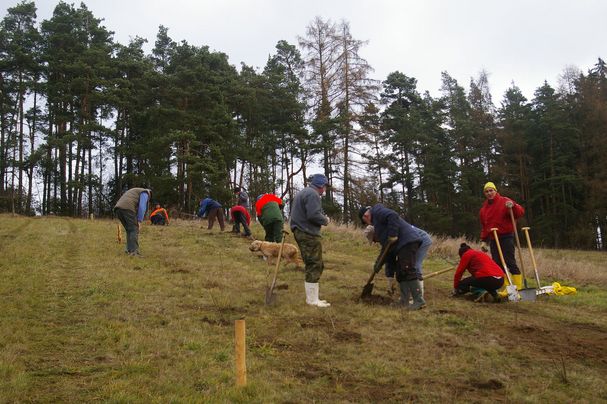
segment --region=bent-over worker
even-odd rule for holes
[[[372,207],[364,207],[359,210],[359,217],[364,224],[373,225],[375,236],[382,246],[382,251],[389,249],[385,259],[386,273],[394,272],[401,291],[401,303],[406,307],[413,310],[420,309],[426,305],[421,288],[421,283],[417,276],[416,261],[416,254],[421,243],[421,239],[414,227],[409,224],[394,211],[381,204],[377,204]],[[409,295],[413,296],[413,304],[409,305]]]
[[[147,210],[148,202],[151,195],[151,190],[143,188],[131,188],[122,195],[114,207],[114,212],[122,224],[125,229],[127,238],[126,251],[130,256],[142,256],[139,252],[138,236],[141,225]]]

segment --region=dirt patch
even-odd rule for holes
[[[190,270],[185,269],[181,268],[176,268],[178,269],[172,269],[168,272],[171,273],[190,273]]]
[[[482,381],[472,380],[469,383],[474,387],[478,389],[487,390],[499,390],[503,388],[504,386],[502,382],[498,380],[494,379],[490,379],[486,381]]]
[[[274,290],[287,290],[289,289],[289,285],[287,284],[277,284],[276,286],[275,284]]]
[[[350,342],[361,343],[362,341],[362,336],[360,333],[352,331],[346,330],[342,330],[334,333],[333,336],[337,341],[342,342]]]
[[[204,316],[206,317],[201,318],[201,322],[209,324],[211,325],[226,326],[230,326],[233,322],[225,319],[212,319],[208,317]]]
[[[309,318],[307,319],[299,322],[300,327],[303,328],[310,328],[323,327],[332,326],[330,320],[323,318]]]
[[[206,289],[220,288],[220,284],[218,282],[212,281],[208,281],[203,284],[203,288]]]
[[[437,314],[458,314],[457,312],[453,310],[443,309],[440,309],[432,311]]]
[[[307,365],[299,369],[294,374],[299,378],[308,380],[312,380],[325,377],[331,377],[331,371],[332,370],[312,365]]]
[[[364,304],[373,305],[379,305],[388,306],[390,305],[395,301],[390,297],[382,295],[371,294],[363,297],[357,295],[353,300]]]
[[[515,350],[525,346],[525,354],[531,356],[535,359],[554,363],[554,357],[562,357],[565,361],[572,360],[590,361],[603,368],[607,368],[607,334],[603,328],[590,324],[564,324],[557,321],[545,322],[540,325],[530,322],[508,326],[497,332],[498,339],[503,346],[510,350]]]
[[[361,299],[362,302],[366,304],[377,305],[391,305],[394,301],[391,297],[380,295],[371,295]]]

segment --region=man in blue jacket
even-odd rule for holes
[[[208,230],[212,230],[216,217],[218,221],[221,231],[224,231],[225,227],[225,218],[222,206],[220,203],[208,197],[202,200],[201,200],[199,209],[198,216],[202,218],[208,217]]]
[[[309,186],[298,192],[294,198],[291,210],[290,226],[301,253],[305,266],[305,281],[306,303],[318,307],[327,307],[331,304],[319,298],[319,280],[324,268],[320,230],[322,226],[326,226],[329,222],[328,217],[324,215],[321,205],[321,196],[328,185],[328,179],[323,174],[316,174],[311,177]]]
[[[401,294],[401,303],[413,310],[421,309],[426,304],[422,293],[420,280],[418,279],[416,265],[416,254],[422,241],[416,229],[399,216],[396,212],[379,203],[371,207],[364,207],[360,209],[359,216],[364,224],[373,225],[375,236],[382,246],[382,250],[389,249],[385,261],[386,268],[396,273],[396,279],[400,286]],[[409,305],[409,295],[413,296],[413,304]]]

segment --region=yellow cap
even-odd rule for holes
[[[497,190],[495,184],[492,182],[487,182],[484,186],[483,191],[488,190],[486,189],[491,188],[495,190],[496,192]]]

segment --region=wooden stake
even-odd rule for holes
[[[120,243],[122,242],[121,228],[119,223],[118,225],[117,223],[117,242]]]
[[[240,319],[235,321],[235,349],[236,371],[236,386],[241,387],[246,385],[246,355],[245,334],[246,328],[244,319]]]

